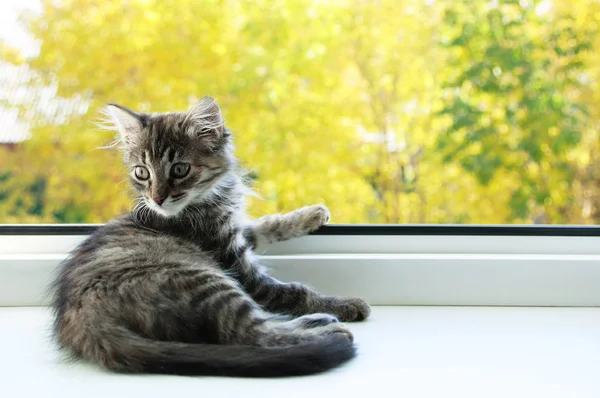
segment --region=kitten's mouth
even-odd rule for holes
[[[146,198],[146,204],[152,211],[161,216],[168,218],[176,216],[186,205],[186,200],[184,200],[188,198],[187,192],[183,192],[176,195],[169,196],[168,200],[165,201],[162,205],[158,205],[155,201]]]

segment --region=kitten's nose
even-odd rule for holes
[[[164,203],[165,199],[165,198],[156,197],[152,199],[160,206]]]

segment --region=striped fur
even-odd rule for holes
[[[225,129],[218,104],[206,97],[188,113],[142,115],[117,105],[109,107],[108,112],[120,134],[125,163],[131,168],[131,181],[141,198],[133,211],[110,222],[100,228],[71,253],[58,272],[54,284],[55,336],[59,345],[75,356],[118,372],[136,372],[261,377],[312,374],[336,367],[355,356],[352,333],[339,321],[363,321],[370,313],[369,305],[361,299],[324,296],[299,283],[283,283],[268,275],[253,250],[257,244],[286,240],[308,234],[327,222],[330,216],[324,205],[308,206],[283,215],[271,215],[255,220],[246,219],[244,197],[248,192],[234,158],[230,133]],[[187,175],[172,173],[176,164],[190,164]],[[140,167],[149,172],[135,172]]]

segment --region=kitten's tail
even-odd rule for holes
[[[116,353],[117,348],[119,352],[107,361],[101,361],[114,370],[124,372],[174,374],[181,375],[207,375],[249,377],[275,377],[309,375],[326,371],[336,367],[353,358],[356,354],[355,346],[345,335],[337,334],[309,343],[283,347],[267,347],[236,345],[195,344],[152,340],[143,338],[127,330],[121,330],[110,338],[104,334],[103,347],[106,351]]]

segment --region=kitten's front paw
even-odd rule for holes
[[[365,301],[359,298],[331,298],[327,306],[323,311],[335,314],[341,322],[363,321],[370,315],[371,311],[369,304]]]
[[[312,232],[318,229],[329,221],[330,217],[330,213],[326,206],[322,205],[315,205],[304,208],[305,215],[304,220],[305,218],[304,226],[308,231]]]

